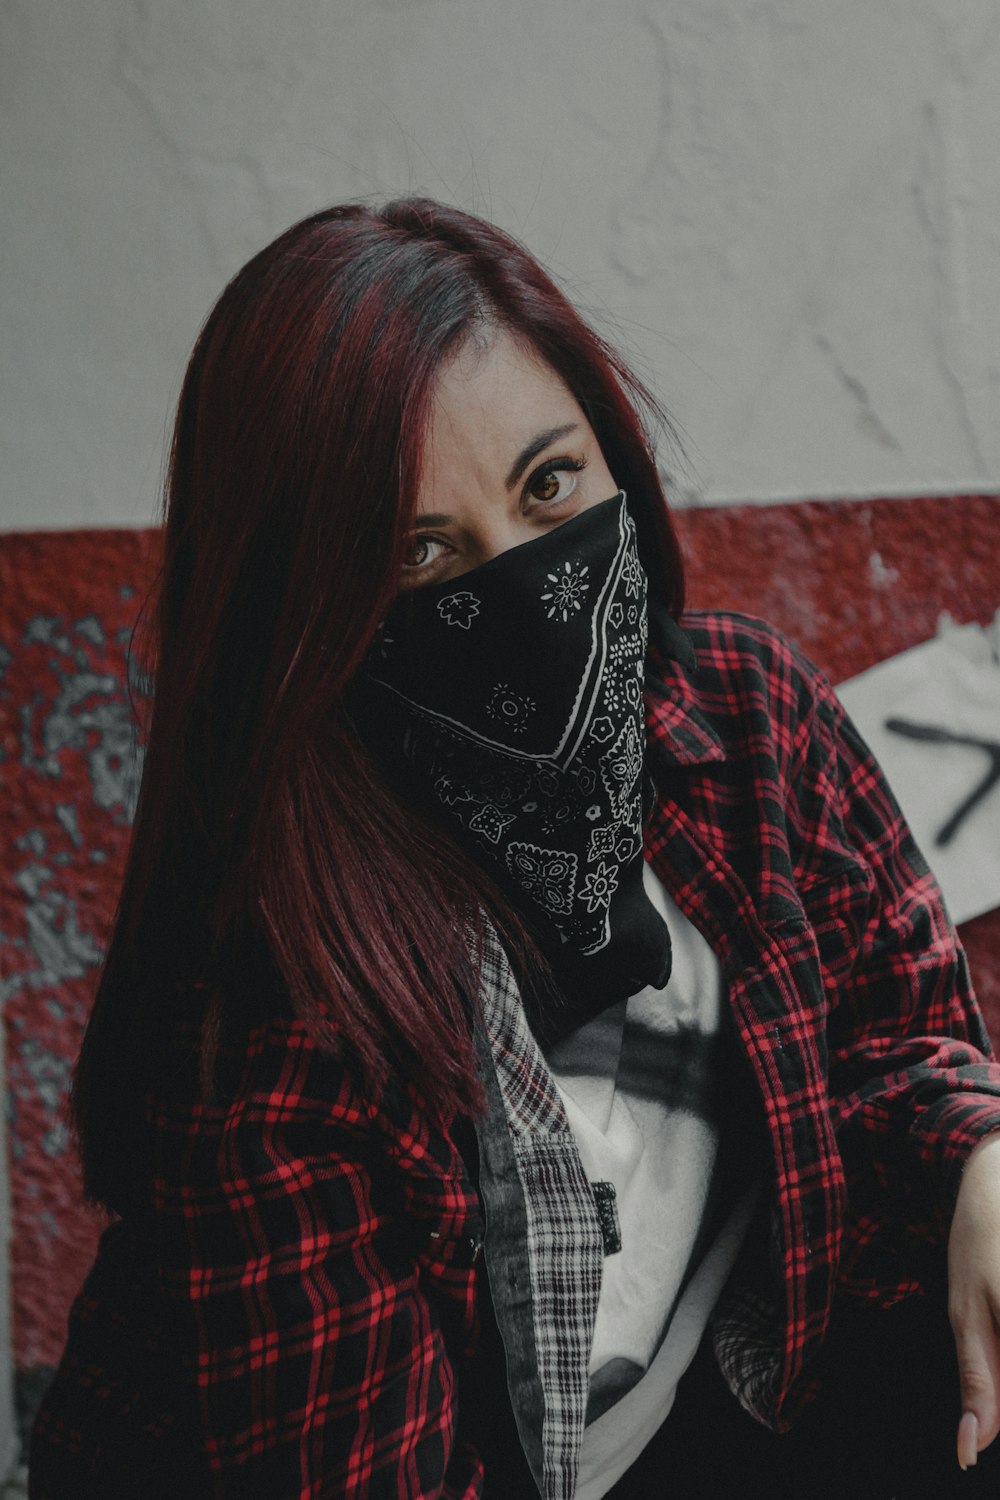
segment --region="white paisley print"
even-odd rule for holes
[[[526,893],[547,910],[555,914],[566,916],[571,915],[577,868],[577,857],[573,853],[543,849],[530,844],[513,842],[507,850],[507,865],[511,874]]]
[[[446,624],[459,626],[466,631],[470,628],[473,620],[480,612],[480,602],[470,591],[460,591],[440,600],[437,606],[438,613]]]
[[[618,870],[614,864],[606,864],[602,862],[581,882],[580,895],[591,913],[601,910],[609,906],[612,896],[618,885]]]
[[[643,761],[643,747],[635,720],[629,719],[621,731],[615,743],[601,761],[601,773],[610,798],[613,816],[623,820],[641,774]]]
[[[468,825],[471,831],[480,833],[494,844],[498,843],[503,832],[515,819],[515,815],[506,813],[494,805],[487,803],[471,818]]]
[[[580,610],[590,586],[587,577],[589,569],[585,564],[574,567],[566,560],[562,569],[546,575],[551,587],[541,595],[542,600],[548,603],[547,617],[551,619],[560,616],[565,623],[571,613]]]
[[[623,566],[622,579],[626,594],[631,598],[638,599],[642,591],[644,579],[639,558],[635,553],[631,553],[626,558]]]
[[[613,823],[594,829],[590,838],[588,850],[588,863],[614,854],[622,826],[618,823]]]
[[[516,733],[523,733],[536,707],[535,701],[530,697],[518,693],[506,684],[497,684],[486,707],[486,712],[490,717]]]

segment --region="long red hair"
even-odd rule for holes
[[[123,1143],[140,1138],[143,1100],[156,1080],[157,1062],[199,984],[204,1062],[223,1023],[238,1015],[293,1014],[348,1060],[366,1087],[376,1092],[393,1069],[412,1079],[441,1118],[475,1113],[482,1099],[469,1025],[470,949],[485,911],[512,930],[487,883],[440,830],[414,817],[385,786],[352,727],[345,693],[396,591],[406,534],[413,520],[430,398],[437,372],[471,332],[493,324],[522,336],[562,378],[585,410],[616,482],[627,491],[651,588],[676,613],[682,602],[682,565],[652,451],[656,404],[618,356],[583,320],[532,257],[511,237],[476,217],[426,199],[403,199],[377,209],[353,203],[318,213],[287,230],[236,274],[212,311],[195,346],[180,395],[166,491],[164,564],[152,626],[153,697],[140,798],[116,926],[78,1065],[73,1105],[89,1197],[120,1209],[134,1187]]]

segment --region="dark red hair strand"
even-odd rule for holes
[[[483,1102],[469,1024],[470,948],[488,913],[514,941],[517,929],[490,887],[441,830],[401,806],[358,741],[348,707],[348,688],[395,593],[405,538],[414,513],[431,392],[440,368],[468,337],[502,326],[527,343],[559,374],[584,408],[617,483],[627,491],[652,589],[676,612],[682,601],[682,565],[652,453],[656,404],[611,348],[590,329],[531,256],[502,230],[427,199],[405,199],[377,209],[354,203],[317,214],[286,231],[237,273],[208,317],[192,356],[179,401],[165,500],[164,564],[152,632],[153,703],[142,784],[120,909],[76,1075],[74,1114],[90,1197],[120,1210],[141,1182],[141,1154],[126,1156],[122,1142],[141,1140],[144,1101],[193,993],[203,998],[201,1061],[210,1061],[213,1035],[242,1018],[294,1015],[349,1062],[367,1088],[377,1091],[392,1071],[410,1079],[441,1118],[473,1114]]]

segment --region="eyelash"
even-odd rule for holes
[[[580,473],[587,465],[587,459],[572,459],[563,457],[547,462],[534,471],[526,483],[524,489],[525,494],[529,493],[532,485],[540,479],[554,473],[563,472]],[[542,505],[557,505],[563,502],[559,500],[552,501],[537,501]],[[575,485],[569,495],[575,494]],[[563,498],[568,500],[569,496]]]
[[[530,475],[523,488],[522,497],[529,496],[532,485],[551,474],[565,472],[580,473],[587,467],[587,458],[575,459],[560,457],[543,463]],[[569,495],[547,501],[535,499],[535,504],[544,508],[557,508],[573,497],[576,492],[575,484]],[[417,533],[411,537],[411,544],[416,545],[421,543],[428,544],[447,545],[443,539],[428,535]],[[431,570],[438,559],[432,561],[407,565],[406,570],[411,576]]]

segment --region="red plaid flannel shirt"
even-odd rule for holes
[[[740,616],[690,613],[683,621],[698,658],[692,679],[676,661],[662,662],[663,687],[647,698],[650,760],[659,798],[647,830],[647,855],[682,910],[705,933],[723,964],[738,1035],[757,1083],[772,1157],[762,1254],[750,1244],[716,1315],[714,1343],[725,1373],[745,1404],[774,1425],[785,1425],[810,1392],[809,1360],[823,1337],[836,1284],[888,1304],[916,1289],[941,1248],[963,1164],[974,1142],[1000,1125],[1000,1074],[971,991],[965,962],[933,881],[880,774],[825,681],[772,628]],[[201,1108],[161,1099],[155,1112],[157,1166],[152,1214],[143,1228],[116,1227],[73,1311],[66,1355],[35,1432],[31,1494],[38,1500],[87,1495],[86,1475],[129,1464],[192,1442],[207,1455],[204,1495],[294,1500],[339,1496],[471,1497],[482,1493],[482,1467],[456,1419],[456,1391],[475,1346],[480,1206],[455,1146],[404,1088],[367,1100],[295,1024],[258,1028],[249,1047],[231,1054],[220,1101]],[[175,1378],[198,1394],[188,1413],[167,1397]],[[165,1461],[133,1491],[153,1498]]]

